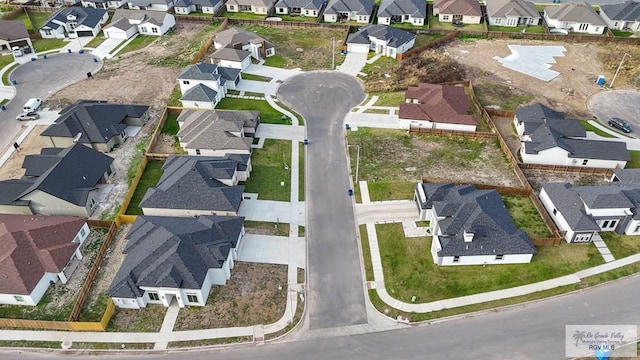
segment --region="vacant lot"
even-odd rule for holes
[[[360,146],[359,180],[376,181],[404,181],[417,182],[423,177],[437,178],[446,180],[518,187],[519,183],[506,159],[494,140],[477,140],[468,138],[428,136],[423,134],[409,134],[404,131],[362,128],[348,133],[348,144]],[[351,161],[352,171],[355,175],[356,153],[351,146]]]
[[[600,175],[585,175],[576,173],[547,171],[529,170],[523,170],[523,172],[535,192],[538,193],[544,184],[548,182],[567,182],[577,186],[594,185],[605,185],[607,183],[604,177]]]
[[[535,238],[551,237],[552,235],[529,197],[527,196],[505,195],[501,195],[503,201],[517,228],[526,232],[530,237]]]
[[[34,127],[24,140],[20,143],[21,151],[17,152],[14,152],[0,168],[0,180],[13,179],[18,179],[25,175],[25,170],[22,166],[26,155],[40,154],[41,149],[44,147],[52,146],[51,145],[47,138],[39,135],[48,127],[45,125],[40,125]]]
[[[205,307],[189,307],[181,309],[174,327],[174,331],[229,327],[248,326],[273,323],[283,316],[286,307],[287,283],[287,267],[283,265],[247,263],[238,262],[232,271],[231,278],[225,286],[213,286]]]

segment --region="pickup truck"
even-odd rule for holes
[[[38,114],[35,112],[26,112],[28,113],[23,113],[17,116],[16,119],[20,121],[25,121],[36,120],[39,118],[39,114]]]

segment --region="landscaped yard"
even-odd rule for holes
[[[631,32],[618,30],[614,29],[610,29],[614,36],[621,37],[629,37],[633,35],[635,33]]]
[[[147,164],[125,213],[129,215],[143,215],[142,209],[139,206],[140,202],[149,188],[155,186],[162,175],[163,172],[162,167],[165,162],[149,161]]]
[[[367,182],[371,202],[372,201],[399,200],[412,200],[415,189],[416,183],[407,181],[397,181],[393,182],[387,181]]]
[[[286,67],[287,62],[286,58],[285,60],[282,56],[276,54],[265,59],[264,66],[268,66],[282,68]]]
[[[489,31],[506,32],[523,32],[523,30],[527,33],[545,33],[543,26],[539,25],[535,25],[537,26],[520,26],[516,27],[498,26],[488,26],[489,30]]]
[[[528,196],[520,195],[501,195],[502,199],[514,222],[517,228],[526,232],[532,238],[543,238],[552,236],[537,210]]]
[[[160,330],[167,308],[161,305],[150,305],[145,308],[139,309],[124,309],[116,308],[116,309],[107,327],[107,331],[114,332],[157,332]]]
[[[330,69],[332,61],[332,50],[334,50],[336,61],[341,58],[341,43],[345,36],[347,31],[328,29],[299,29],[285,28],[251,25],[235,25],[265,38],[275,46],[277,55],[281,57],[286,61],[285,68],[300,68],[304,70]],[[332,40],[332,39],[335,39],[335,47]]]
[[[6,66],[10,64],[14,61],[14,58],[12,54],[7,54],[9,55],[1,55],[0,58],[0,70],[4,68]]]
[[[640,253],[640,239],[638,236],[620,235],[613,232],[600,232],[600,235],[607,245],[613,256],[617,259],[623,258],[629,256]]]
[[[91,41],[84,46],[86,48],[96,48],[106,40],[106,37],[102,34],[98,34],[100,35],[95,36]]]
[[[260,111],[260,123],[279,124],[283,124],[290,125],[291,123],[290,119],[286,118],[283,114],[271,107],[266,100],[256,100],[224,97],[216,107],[216,109],[237,110],[249,110]]]
[[[600,136],[610,138],[615,138],[615,136],[592,125],[587,121],[585,120],[581,120],[580,123],[582,125],[586,128],[586,131],[590,131]]]
[[[495,265],[481,266],[436,266],[430,253],[431,237],[405,238],[401,223],[376,225],[386,287],[391,296],[402,301],[410,302],[413,295],[417,297],[416,302],[427,302],[514,287],[570,274],[580,270],[602,264],[604,261],[593,244],[573,245],[563,243],[559,246],[549,246],[537,247],[538,252],[530,264]]]
[[[39,28],[46,24],[47,19],[53,15],[53,13],[47,12],[39,12],[29,11],[29,16],[31,19],[33,23],[33,29],[37,32]]]
[[[440,22],[437,16],[434,16],[430,11],[428,22],[429,20],[429,28],[432,29],[455,30],[472,31],[485,31],[485,23],[475,24],[465,24],[461,27],[456,27],[451,24],[453,23],[445,22]]]
[[[69,43],[61,39],[34,39],[32,41],[33,47],[36,53],[38,53],[50,50],[62,48]]]
[[[263,200],[290,201],[291,181],[291,173],[290,169],[291,159],[291,150],[292,142],[283,140],[265,139],[264,146],[262,149],[254,149],[251,160],[252,164],[252,170],[250,178],[244,184],[246,193],[258,193],[258,199]]]
[[[231,273],[231,277],[224,286],[213,286],[205,307],[194,306],[181,309],[174,327],[175,331],[230,327],[239,327],[274,323],[284,315],[286,305],[287,287],[287,266],[282,265],[236,262],[235,266]]]
[[[388,106],[399,107],[400,104],[405,102],[405,91],[397,91],[395,92],[373,92],[368,95],[373,96],[378,96],[378,100],[373,104],[376,106]]]
[[[317,21],[317,17],[297,16],[287,15],[277,14],[275,14],[283,20],[281,21],[290,22],[307,22],[314,23]]]
[[[640,168],[640,151],[635,150],[631,150],[629,151],[631,158],[631,160],[627,162],[625,168]]]
[[[264,20],[267,16],[263,14],[257,14],[249,12],[230,12],[224,11],[220,16],[220,17],[224,17],[238,19],[247,19],[260,20]]]

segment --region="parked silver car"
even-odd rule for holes
[[[17,116],[16,119],[20,121],[25,121],[36,120],[39,118],[39,114],[38,114],[35,112],[26,112],[28,113],[23,113]]]

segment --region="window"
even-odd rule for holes
[[[496,255],[495,260],[503,260],[504,256],[505,255]]]
[[[45,29],[44,31],[45,35],[50,36],[52,35],[52,31],[49,29]]]
[[[458,263],[460,260],[460,256],[454,256],[453,261],[454,263]]]
[[[583,160],[582,165],[584,165],[582,166],[587,165],[588,161],[588,159],[584,159],[586,160]]]
[[[447,15],[442,15],[442,19],[443,21],[447,21],[449,20],[449,16]]]
[[[80,229],[80,234],[81,236],[85,236],[86,232],[84,227]]]
[[[91,198],[93,199],[90,199],[90,208],[93,209],[95,207],[96,203],[95,199]]]
[[[14,300],[18,302],[25,302],[24,298],[23,296],[15,295],[14,296]]]
[[[201,155],[201,153],[200,149],[196,149],[196,155]]]
[[[500,18],[496,18],[495,20],[494,18],[494,23],[498,25],[501,24],[501,20],[503,19]]]
[[[195,294],[187,294],[187,301],[190,303],[199,303],[199,299],[197,295]]]
[[[152,29],[152,33],[158,33],[158,29],[154,27]]]
[[[149,299],[152,301],[160,301],[158,293],[154,292],[148,292]]]
[[[144,27],[139,27],[140,34],[141,33],[146,33],[147,31],[146,27],[142,26]]]
[[[185,85],[189,85],[190,83],[191,82],[187,80],[183,80],[183,84]]]
[[[637,225],[634,231],[634,232],[638,233],[636,232],[640,232],[640,225]]]
[[[556,215],[557,213],[557,209],[554,208],[553,210],[553,214]]]
[[[607,220],[605,220],[602,225],[602,228],[607,228],[609,225],[609,221]]]

